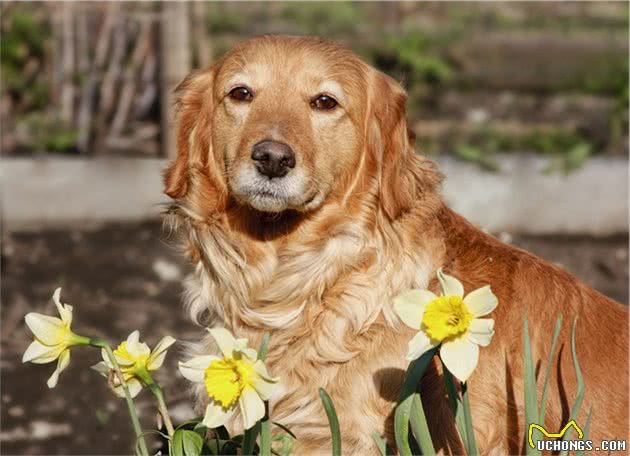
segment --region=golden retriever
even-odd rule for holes
[[[439,268],[463,281],[466,292],[490,283],[500,303],[491,316],[496,320],[494,341],[481,351],[479,364],[469,382],[475,431],[481,453],[514,454],[524,450],[523,359],[523,315],[527,309],[537,374],[547,358],[556,316],[562,312],[565,321],[552,371],[546,426],[553,433],[565,424],[577,385],[570,354],[570,324],[577,316],[577,348],[586,383],[585,410],[594,407],[590,436],[594,440],[628,437],[628,310],[546,262],[483,233],[445,206],[439,194],[441,177],[433,163],[414,152],[413,136],[406,126],[404,91],[396,81],[366,64],[351,51],[323,39],[307,37],[264,36],[240,44],[207,69],[191,74],[178,88],[177,157],[164,172],[165,193],[175,200],[169,212],[179,228],[183,247],[196,269],[186,283],[188,304],[194,317],[207,314],[211,325],[224,326],[257,346],[264,332],[272,332],[268,360],[273,373],[281,377],[281,388],[270,404],[272,416],[296,433],[295,454],[327,454],[331,437],[317,391],[323,386],[333,398],[340,420],[345,454],[363,455],[377,453],[371,436],[375,431],[386,436],[392,446],[392,413],[407,364],[405,357],[412,330],[401,324],[392,309],[392,298],[407,288],[437,289],[435,271]],[[433,364],[423,380],[422,395],[436,447],[443,453],[463,452],[446,399],[439,365]],[[207,339],[200,346],[201,352],[215,349]],[[586,421],[582,412],[577,423]]]

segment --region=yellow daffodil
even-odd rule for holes
[[[494,320],[478,318],[489,314],[498,306],[498,299],[492,292],[489,285],[475,290],[464,296],[464,287],[456,278],[446,275],[439,269],[437,273],[443,295],[438,296],[427,290],[410,290],[402,293],[394,299],[394,307],[401,320],[408,326],[419,331],[410,341],[407,359],[412,360],[417,359],[428,350],[441,344],[440,355],[445,365],[460,381],[465,382],[473,372],[477,364],[479,355],[479,346],[488,346],[494,333]]]
[[[131,397],[135,397],[141,390],[148,377],[148,372],[159,369],[163,363],[168,349],[176,340],[170,336],[166,336],[158,343],[152,352],[148,345],[139,341],[139,331],[135,330],[129,335],[126,341],[123,341],[113,352],[117,362],[120,367],[122,375]],[[93,366],[93,368],[104,376],[112,379],[112,386],[115,393],[120,397],[124,397],[124,393],[118,377],[113,374],[114,367],[109,358],[106,351],[102,350],[103,361]]]
[[[75,345],[86,345],[90,342],[88,338],[76,335],[71,331],[72,315],[72,306],[60,302],[61,288],[57,288],[52,297],[61,318],[54,317],[32,312],[25,315],[25,322],[34,335],[34,340],[28,347],[23,356],[22,362],[30,362],[40,364],[48,363],[58,360],[57,367],[47,382],[48,388],[55,388],[60,374],[69,365],[70,359],[69,347]]]
[[[203,424],[209,428],[214,428],[224,425],[231,417],[239,406],[245,429],[249,429],[265,416],[265,408],[264,401],[269,399],[278,380],[270,375],[263,361],[257,359],[258,355],[256,350],[247,347],[247,339],[235,339],[227,329],[221,328],[208,330],[217,343],[224,357],[219,357],[210,355],[194,357],[186,362],[178,364],[180,371],[184,377],[193,382],[204,384],[209,400],[203,420]]]

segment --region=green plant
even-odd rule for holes
[[[4,8],[0,31],[2,38],[0,42],[0,66],[2,74],[2,91],[11,97],[15,108],[19,113],[43,107],[49,101],[47,82],[40,69],[49,53],[47,42],[51,35],[50,27],[47,21],[35,14],[35,10],[32,5],[24,4],[19,4]]]
[[[33,112],[23,116],[18,120],[17,127],[22,145],[36,151],[67,152],[74,152],[78,133],[75,128],[69,125],[58,118],[54,114],[45,112]]]
[[[272,393],[270,388],[280,380],[271,376],[265,366],[269,336],[264,335],[258,351],[247,346],[247,339],[237,339],[224,327],[209,330],[224,356],[201,355],[179,364],[180,372],[189,380],[203,383],[210,399],[204,417],[197,417],[176,427],[172,425],[162,389],[154,380],[151,372],[161,368],[167,350],[177,341],[168,335],[152,349],[140,340],[136,330],[114,350],[104,339],[78,335],[71,328],[73,321],[73,307],[59,301],[61,289],[57,289],[53,296],[60,318],[31,312],[24,318],[34,337],[24,354],[23,361],[43,364],[57,361],[57,367],[48,381],[48,387],[55,388],[61,372],[68,367],[71,352],[82,346],[92,346],[100,349],[104,361],[92,367],[105,376],[114,392],[126,399],[137,442],[136,454],[149,455],[144,436],[151,433],[158,434],[167,442],[169,454],[174,456],[225,455],[289,455],[295,435],[283,425],[271,421],[267,401]],[[494,333],[494,320],[483,317],[495,309],[499,302],[487,285],[464,296],[463,285],[456,279],[437,270],[443,295],[437,296],[427,290],[406,291],[395,298],[394,307],[404,324],[413,324],[419,331],[410,343],[409,364],[394,413],[394,430],[397,449],[401,456],[436,454],[421,397],[420,385],[424,373],[437,355],[442,366],[445,390],[465,454],[475,456],[479,454],[472,419],[468,378],[477,364],[462,356],[453,357],[461,348],[454,352],[444,349],[464,333],[458,324],[468,325],[475,317],[476,323],[475,341],[462,339],[465,345],[489,344]],[[551,346],[545,370],[540,404],[527,316],[525,312],[523,337],[524,361],[524,397],[526,424],[526,450],[529,455],[539,455],[538,436],[533,434],[531,425],[544,425],[549,379],[562,322],[562,316],[558,317],[551,341]],[[166,433],[159,430],[142,431],[134,398],[145,387],[154,394]],[[575,320],[571,332],[571,353],[577,381],[577,389],[563,440],[571,438],[570,424],[576,419],[582,407],[585,386],[577,356],[575,340],[576,324]],[[334,404],[327,392],[320,387],[319,395],[329,423],[333,456],[342,456],[342,435]],[[237,400],[245,430],[243,434],[231,436],[223,425],[235,410]],[[418,335],[428,331],[437,338],[441,332],[453,330],[456,325],[460,332],[426,345]],[[373,439],[382,455],[392,454],[384,439],[375,433]],[[585,424],[582,439],[588,434],[592,413],[591,409]],[[273,423],[280,430],[272,437],[271,429]],[[416,323],[418,311],[424,326]],[[468,320],[463,311],[473,312]],[[451,368],[462,381],[457,382]],[[453,317],[464,318],[453,323]],[[246,394],[250,398],[241,402]]]
[[[300,33],[330,37],[351,35],[357,32],[359,25],[365,22],[366,18],[363,13],[363,8],[359,7],[356,3],[344,1],[338,2],[288,2],[284,3],[279,16],[286,21],[290,21],[291,25],[295,26]]]

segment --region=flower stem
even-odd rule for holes
[[[95,338],[90,340],[90,345],[104,349],[107,354],[110,361],[114,367],[114,370],[121,384],[121,387],[124,393],[132,423],[140,451],[142,456],[147,456],[149,455],[145,440],[142,431],[137,411],[121,372],[120,367],[115,357],[111,348],[107,342],[99,338]]]
[[[154,395],[158,402],[158,409],[163,419],[169,437],[173,437],[175,432],[166,404],[163,391],[159,385],[155,381],[146,369],[141,372],[138,372],[138,375]]]

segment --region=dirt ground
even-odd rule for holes
[[[63,286],[62,300],[74,306],[74,330],[79,334],[105,337],[113,343],[121,342],[133,329],[139,329],[143,339],[152,346],[164,335],[173,335],[179,342],[170,350],[165,366],[156,376],[165,388],[170,409],[176,423],[193,417],[190,398],[185,382],[176,369],[176,360],[183,357],[185,341],[197,340],[203,330],[189,321],[181,306],[181,280],[188,268],[171,246],[167,245],[157,221],[133,224],[112,224],[98,228],[5,233],[2,245],[1,378],[1,406],[0,453],[8,454],[130,454],[132,450],[131,429],[124,401],[114,397],[107,388],[104,380],[87,367],[100,360],[99,352],[88,347],[72,350],[72,363],[62,375],[56,389],[49,390],[45,383],[53,368],[52,364],[40,366],[21,363],[21,357],[31,337],[23,322],[24,315],[31,310],[54,315],[55,309],[50,298],[55,287]],[[628,302],[628,236],[624,234],[603,239],[584,237],[540,237],[512,236],[502,232],[499,237],[560,265],[603,293],[624,303]],[[150,394],[144,390],[138,397],[144,428],[155,428],[155,408]],[[156,450],[161,443],[154,441],[150,444]]]

